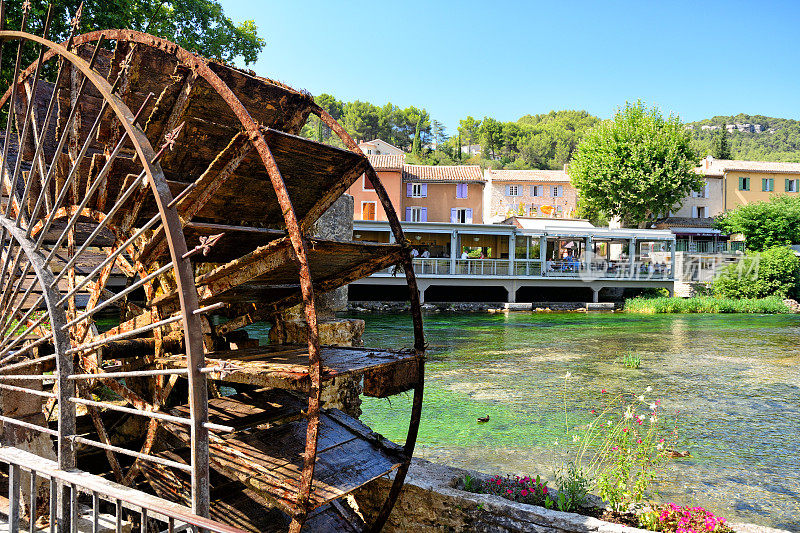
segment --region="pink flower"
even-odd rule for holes
[[[595,414],[597,412],[593,409],[589,412],[591,412],[591,414]]]
[[[623,432],[626,433],[629,431],[629,427],[628,429],[627,427],[623,429]]]
[[[547,494],[548,492],[548,488],[545,486],[543,486],[542,490],[543,494]]]
[[[526,489],[522,489],[521,494],[520,492],[521,496],[527,496],[528,492]]]
[[[508,494],[512,494],[514,492],[510,489],[507,489],[506,493]]]
[[[601,393],[607,393],[606,389],[601,389]]]

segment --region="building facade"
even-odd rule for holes
[[[404,161],[404,155],[369,155],[368,158],[388,194],[392,204],[398,212],[398,217],[403,218],[400,209],[402,202],[402,172]],[[373,186],[366,175],[362,175],[348,188],[347,193],[354,197],[354,220],[383,221],[388,220],[382,204],[378,198]]]
[[[402,193],[402,221],[413,222],[445,222],[475,224],[483,224],[484,198],[484,177],[479,165],[444,166],[404,165],[402,175],[403,188]]]
[[[401,156],[405,153],[401,149],[387,142],[380,139],[374,139],[370,141],[363,141],[358,143],[359,147],[365,155],[369,156],[374,155],[390,155]]]
[[[486,194],[484,220],[491,223],[499,222],[513,216],[523,216],[557,218],[571,218],[577,206],[578,192],[572,185],[568,173],[563,170],[494,170],[485,170]]]
[[[795,195],[800,191],[800,163],[733,160],[722,160],[708,156],[702,160],[696,172],[704,176],[707,184],[705,191],[697,191],[685,199],[681,208],[673,212],[674,217],[705,218],[713,217],[740,206],[769,200],[778,195]]]

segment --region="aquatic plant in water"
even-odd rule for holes
[[[626,368],[637,369],[641,366],[642,360],[641,355],[632,353],[633,352],[628,352],[623,355],[622,363]]]
[[[725,519],[717,516],[701,507],[682,507],[671,502],[640,515],[639,519],[641,527],[654,531],[673,533],[733,533],[733,529],[728,526]]]

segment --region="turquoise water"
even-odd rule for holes
[[[650,385],[647,401],[660,399],[665,410],[678,414],[680,449],[690,451],[692,458],[673,460],[658,486],[660,500],[705,506],[732,520],[800,530],[800,349],[800,317],[789,315],[648,315],[560,313],[535,315],[522,313],[505,315],[461,315],[441,314],[425,316],[426,337],[429,347],[424,408],[416,455],[489,473],[540,474],[548,478],[556,464],[573,451],[565,442],[564,374],[571,373],[566,394],[567,410],[574,421],[599,404],[602,388],[611,393],[643,393]],[[411,395],[401,395],[388,399],[365,398],[362,419],[380,433],[396,441],[404,441]],[[413,345],[409,317],[397,315],[366,315],[366,346],[402,348]],[[642,363],[639,369],[625,369],[620,360],[626,351],[641,355]],[[478,416],[490,416],[489,423],[477,424]]]

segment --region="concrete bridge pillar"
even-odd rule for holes
[[[601,289],[602,288],[598,288],[592,287],[592,302],[594,303],[598,303],[599,301],[599,293]]]

